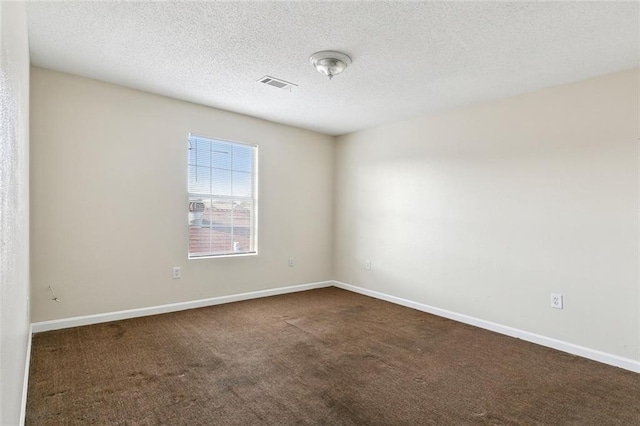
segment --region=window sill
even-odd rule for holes
[[[188,256],[188,260],[214,259],[227,258],[243,257],[256,256],[258,255],[257,251],[255,252],[242,253],[232,254],[214,255],[194,256]]]

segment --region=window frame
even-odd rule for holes
[[[250,218],[250,241],[253,241],[253,250],[246,252],[228,252],[219,254],[209,253],[201,255],[192,255],[190,251],[190,230],[192,225],[190,223],[190,212],[187,208],[187,260],[213,259],[237,257],[257,256],[259,251],[258,224],[259,201],[258,200],[258,144],[238,141],[214,137],[203,136],[195,133],[189,133],[187,139],[187,157],[186,161],[187,177],[187,182],[186,186],[187,194],[187,204],[189,205],[192,197],[206,198],[219,200],[224,199],[232,201],[237,200],[252,201],[252,214]],[[235,196],[231,195],[227,196],[203,193],[190,192],[189,151],[191,147],[192,138],[204,140],[214,143],[216,142],[229,144],[240,145],[252,148],[252,181],[251,183],[252,197]]]

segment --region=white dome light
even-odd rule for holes
[[[321,51],[313,54],[310,58],[311,63],[319,73],[326,75],[331,79],[335,76],[343,72],[346,68],[352,62],[350,57],[343,53],[334,51]]]

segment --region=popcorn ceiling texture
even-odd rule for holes
[[[33,65],[88,77],[334,135],[341,134],[444,109],[506,97],[639,66],[639,4],[635,2],[267,2],[199,2],[187,3],[145,2],[31,2],[29,6],[29,38]],[[353,65],[331,81],[315,71],[308,62],[310,54],[325,49],[342,50],[353,58]],[[266,74],[300,85],[291,93],[256,82]]]
[[[0,338],[0,424],[5,425],[19,424],[22,390],[29,323],[27,308],[29,289],[29,260],[28,248],[29,234],[28,211],[28,100],[29,66],[25,6],[21,3],[0,2]]]

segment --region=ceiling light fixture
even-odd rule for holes
[[[313,54],[310,58],[311,63],[319,73],[326,75],[331,79],[335,76],[343,72],[346,68],[352,62],[350,57],[343,53],[335,51],[321,51]]]

